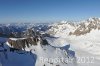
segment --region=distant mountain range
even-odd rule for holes
[[[9,24],[0,24],[0,66],[89,66],[100,66],[100,39],[100,18],[89,18],[89,19],[82,21],[78,22],[62,21],[58,23],[46,24],[48,23],[37,24],[27,23]],[[80,61],[79,59],[80,57]]]

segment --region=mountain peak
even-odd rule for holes
[[[94,17],[90,17],[92,18],[87,19],[87,21],[92,22],[96,21],[100,21],[100,18]]]

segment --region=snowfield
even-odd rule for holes
[[[65,21],[59,22],[61,23],[56,23],[48,25],[43,24],[41,25],[38,24],[37,26],[34,24],[31,25],[31,24],[27,26],[27,24],[24,24],[24,28],[21,24],[21,27],[20,24],[16,25],[15,28],[11,29],[13,28],[11,26],[15,27],[13,26],[15,25],[6,25],[6,28],[10,28],[8,29],[7,29],[10,33],[8,33],[5,31],[3,27],[5,27],[4,25],[0,27],[0,31],[4,33],[0,33],[0,35],[4,35],[2,36],[0,36],[0,66],[100,66],[100,29],[100,18],[91,18],[84,21],[77,23],[72,23]],[[20,33],[18,35],[15,33],[11,33],[13,31],[14,32]],[[20,28],[19,30],[16,28]],[[13,30],[17,29],[16,30],[16,31]],[[22,34],[21,32],[22,30]]]

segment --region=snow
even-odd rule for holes
[[[1,62],[0,61],[0,66],[2,66]]]
[[[68,23],[66,22],[68,21],[63,21],[60,23],[58,23],[51,25],[53,27],[51,28],[46,32],[52,31],[54,34],[51,35],[54,37],[45,37],[45,38],[48,42],[50,44],[46,45],[41,45],[41,44],[40,40],[37,44],[38,45],[33,45],[29,47],[27,47],[26,46],[25,51],[21,51],[11,52],[9,50],[10,45],[7,41],[8,38],[4,38],[0,37],[0,42],[2,43],[7,42],[5,43],[5,47],[6,48],[0,47],[0,50],[8,49],[7,52],[0,52],[0,66],[58,66],[56,65],[65,66],[100,66],[100,39],[99,41],[100,37],[100,30],[96,29],[92,29],[90,32],[83,35],[75,36],[77,35],[69,35],[70,32],[73,32],[80,26],[82,25],[74,25],[74,26]],[[26,39],[24,38],[10,38],[10,39],[15,41],[17,40]],[[73,61],[71,62],[66,62],[68,63],[64,62],[61,62],[61,58],[64,58],[64,61],[67,59],[68,61],[71,60]],[[53,60],[53,62],[49,59],[60,59],[60,62],[54,62]],[[89,24],[90,23],[86,21],[86,24],[84,21],[85,26],[88,26]],[[89,21],[95,21],[94,19],[90,18]],[[8,24],[8,28],[10,25],[11,24]],[[39,28],[43,29],[40,27],[39,27]],[[100,18],[99,19],[100,21]]]
[[[18,54],[18,53],[7,52],[6,54],[7,54],[7,58],[5,58],[5,55],[3,53],[1,54],[1,52],[0,52],[0,55],[1,55],[0,60],[1,60],[3,66],[28,66],[29,65],[29,66],[34,66],[35,65],[35,58],[32,58],[32,55],[29,54],[28,52],[27,54]],[[3,55],[2,55],[3,54]],[[25,63],[26,62],[26,63]]]
[[[65,44],[66,46],[66,42],[68,44],[70,44],[70,48],[68,48],[75,51],[75,54],[76,58],[80,58],[84,57],[86,62],[84,63],[79,63],[76,65],[81,66],[100,66],[100,62],[99,64],[100,60],[100,40],[99,42],[100,36],[100,30],[96,29],[93,29],[90,31],[91,32],[83,35],[77,36],[73,35],[69,35],[67,34],[71,31],[72,32],[74,30],[76,30],[76,27],[72,28],[73,27],[67,28],[64,30],[60,28],[63,28],[64,26],[67,27],[69,26],[65,24],[61,25],[63,26],[55,25],[59,27],[57,29],[53,28],[50,29],[53,30],[54,30],[55,34],[52,34],[56,37],[62,38],[60,39],[62,40],[59,40],[55,39],[57,40],[50,38],[48,39],[50,39],[49,42],[52,42],[50,43],[56,46],[63,46]],[[87,61],[86,57],[88,57],[91,61],[90,57],[91,57],[95,58],[93,59],[93,63],[85,63],[87,62],[86,59]],[[85,24],[87,27],[89,23],[87,22]],[[61,41],[65,40],[66,40],[65,43],[61,42]],[[94,21],[93,18],[92,21]],[[63,45],[58,45],[61,44]]]
[[[67,39],[61,38],[57,37],[59,38],[52,38],[46,37],[47,41],[53,46],[58,47],[62,47],[68,45],[69,45],[66,40]]]
[[[68,64],[61,62],[62,61],[55,63],[57,62],[53,62],[48,60],[45,61],[45,59],[55,59],[59,58],[57,59],[63,58],[67,58],[65,59],[69,60],[67,56],[66,55],[66,54],[68,50],[67,50],[63,48],[65,46],[61,47],[64,49],[61,49],[57,47],[50,45],[45,45],[47,46],[40,45],[40,44],[39,42],[37,46],[33,46],[29,48],[32,49],[32,53],[36,54],[37,55],[37,59],[36,64],[35,66],[41,66],[45,64],[47,66],[52,66],[50,65],[54,66],[57,65],[61,65],[65,66],[69,64],[69,66],[73,66],[73,60],[72,63],[66,63]],[[74,58],[72,57],[68,56],[71,58]],[[69,54],[73,55],[70,53],[69,53]],[[41,59],[42,57],[42,61]],[[43,60],[44,58],[44,62]],[[34,49],[33,50],[33,48],[34,48]],[[35,51],[34,52],[34,50],[35,50]],[[65,50],[65,51],[64,52],[64,50]],[[64,60],[63,59],[63,61],[64,61]],[[51,65],[51,63],[52,63],[52,64]]]
[[[77,36],[70,36],[69,38],[71,42],[77,46],[79,46],[76,48],[79,48],[85,51],[88,51],[89,53],[97,55],[100,54],[100,51],[99,46],[100,48],[99,43],[100,45],[99,41],[100,31],[96,29],[97,30],[93,30],[89,33],[85,35]],[[81,45],[80,46],[80,44],[81,44]]]
[[[22,40],[27,38],[10,38],[8,39],[15,40]]]
[[[5,43],[6,42],[8,38],[6,38],[0,37],[0,43]]]
[[[58,40],[62,42],[59,42],[63,44],[62,47],[59,43],[58,41],[58,46],[53,46],[51,44],[53,43],[51,43],[48,45],[43,45],[39,44],[42,42],[40,40],[35,47],[33,44],[32,46],[28,47],[25,48],[26,51],[21,52],[23,51],[20,51],[12,52],[8,50],[6,51],[8,52],[3,53],[5,52],[0,52],[0,59],[3,66],[29,66],[27,65],[32,66],[44,66],[42,65],[49,66],[53,66],[60,65],[67,66],[65,65],[71,66],[75,66],[76,62],[74,61],[75,59],[74,51],[68,49],[70,48],[69,44],[67,44],[65,40],[61,41],[63,39],[59,38],[60,39],[55,39],[54,43],[56,44]],[[7,49],[9,49],[9,48],[9,43],[7,42],[4,44],[8,45],[8,47],[4,47]],[[60,61],[55,61],[58,59]],[[51,39],[48,39],[49,42]],[[62,43],[66,43],[66,46],[65,44]],[[63,60],[60,59],[64,58],[63,59]],[[47,60],[46,60],[44,59],[49,59]],[[72,61],[68,62],[70,60]],[[15,38],[14,40],[16,41]],[[67,59],[67,62],[64,61],[66,61]],[[48,60],[50,59],[52,60]],[[12,39],[13,41],[13,38]],[[28,63],[25,63],[26,62]]]

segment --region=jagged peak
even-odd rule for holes
[[[65,31],[65,30],[69,30],[69,31],[66,31],[66,33],[68,34],[68,32],[69,32],[69,35],[77,35],[77,36],[83,35],[91,32],[94,29],[95,30],[96,29],[100,30],[100,18],[97,18],[97,17],[92,17],[88,19],[83,21],[80,21],[80,23],[78,23],[77,22],[75,23],[75,22],[62,21],[63,23],[59,23],[49,30],[53,30],[51,33],[53,34],[55,34],[55,33],[59,33],[64,30]],[[59,25],[61,25],[59,26]],[[56,26],[56,27],[55,27]],[[53,32],[54,32],[54,33]],[[64,33],[65,33],[65,32]]]
[[[100,18],[96,17],[89,17],[91,18],[87,19],[87,21],[92,22],[96,21],[100,21]]]

